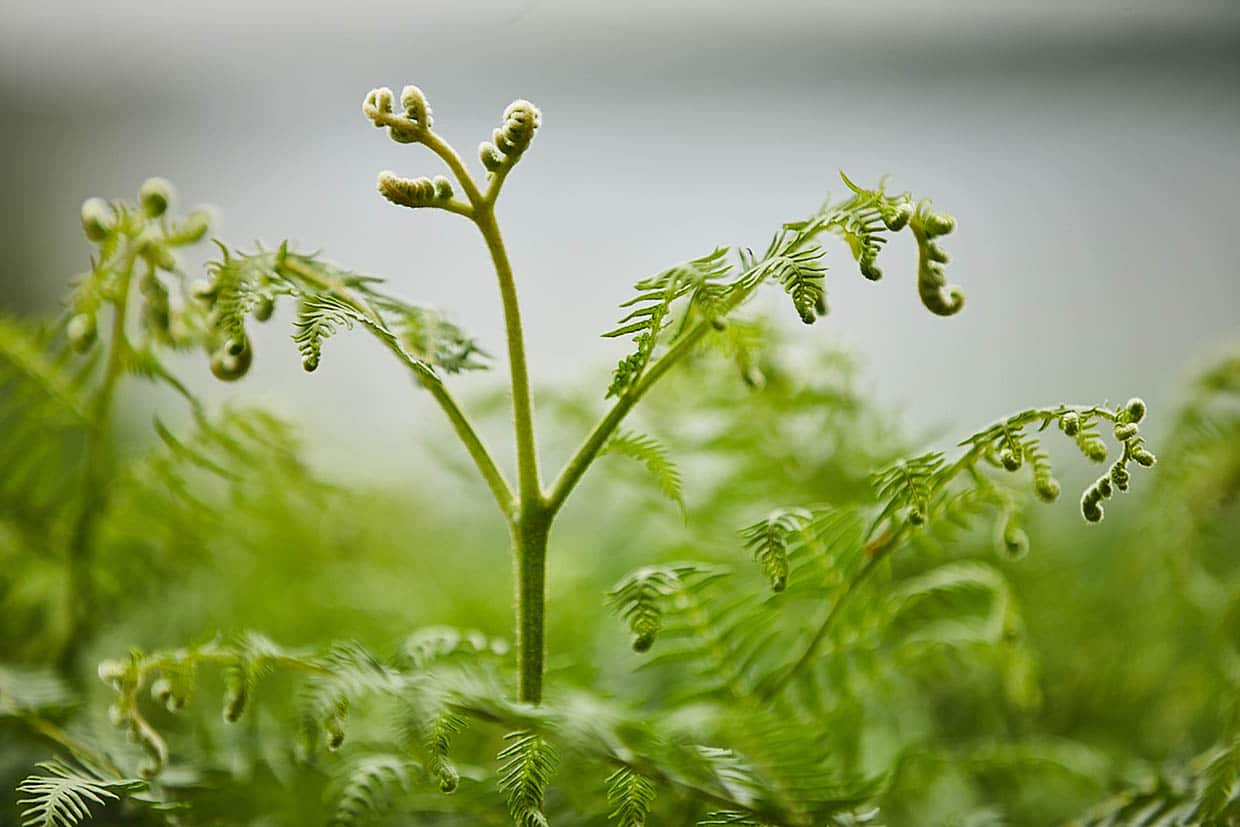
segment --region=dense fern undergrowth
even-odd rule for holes
[[[0,318],[0,770],[8,796],[0,822],[46,827],[80,824],[236,824],[1171,825],[1240,823],[1240,510],[1240,355],[1221,356],[1155,417],[1142,400],[1033,406],[1013,387],[1015,414],[971,413],[955,440],[930,439],[872,400],[852,355],[752,309],[760,290],[783,294],[806,325],[826,315],[827,237],[872,281],[888,234],[908,230],[915,237],[917,293],[932,314],[955,315],[964,295],[946,282],[941,240],[956,224],[925,201],[844,180],[845,197],[779,229],[766,248],[718,249],[641,280],[607,336],[632,345],[598,393],[540,388],[537,449],[511,268],[495,220],[494,201],[541,124],[541,113],[519,100],[480,152],[482,179],[437,134],[423,93],[372,91],[364,113],[396,141],[429,148],[456,180],[379,175],[379,193],[398,206],[452,211],[477,224],[494,259],[508,321],[509,391],[458,404],[447,380],[503,361],[441,312],[397,297],[411,286],[363,275],[285,245],[243,250],[221,242],[205,277],[194,282],[177,255],[210,233],[206,210],[178,216],[168,183],[149,180],[134,203],[87,200],[81,220],[97,254],[54,322]],[[255,407],[207,408],[169,366],[197,350],[218,379],[241,380],[255,358],[249,330],[285,304],[296,312],[289,354],[312,372],[350,328],[371,335],[445,411],[448,427],[426,425],[427,440],[458,436],[465,450],[446,458],[458,476],[422,474],[389,488],[344,485],[308,459],[299,426]],[[519,477],[511,484],[478,434],[512,423]],[[571,458],[544,489],[538,456]],[[1157,463],[1142,431],[1151,417],[1162,435]]]

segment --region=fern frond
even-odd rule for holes
[[[452,374],[468,371],[490,369],[487,360],[491,357],[475,340],[433,308],[397,303],[387,300],[378,303],[380,307],[389,308],[398,315],[391,327],[404,349],[415,358]]]
[[[323,671],[307,680],[302,693],[301,720],[303,744],[310,753],[317,747],[320,732],[326,732],[328,750],[338,750],[345,740],[344,721],[352,705],[361,697],[368,694],[397,694],[406,684],[404,676],[381,662],[358,644],[346,642],[333,645],[318,661]]]
[[[751,278],[758,280],[769,279],[783,286],[802,322],[811,325],[818,317],[827,314],[824,283],[826,268],[821,262],[824,255],[823,249],[813,241],[813,233],[784,229],[773,238],[762,258],[751,271]]]
[[[678,563],[639,568],[622,578],[607,594],[609,606],[627,623],[633,635],[632,648],[639,653],[650,649],[661,629],[666,602],[681,591],[687,581],[694,578],[714,578],[724,573],[720,568],[694,563]]]
[[[70,827],[92,818],[92,807],[101,808],[111,802],[119,801],[122,795],[146,790],[147,782],[139,778],[109,778],[82,765],[74,765],[56,759],[36,765],[46,774],[27,776],[17,788],[18,793],[27,797],[18,800],[24,827]]]
[[[721,247],[704,256],[672,267],[635,285],[638,295],[621,304],[622,308],[634,308],[619,320],[616,327],[602,335],[605,339],[631,335],[638,350],[621,360],[615,371],[606,396],[619,396],[639,379],[653,355],[661,334],[670,323],[673,302],[710,285],[715,285],[729,273],[730,269],[726,262],[727,248]]]
[[[658,484],[661,492],[664,496],[676,503],[683,516],[685,508],[682,492],[680,473],[675,463],[671,460],[665,447],[651,437],[631,431],[616,433],[604,446],[598,455],[613,454],[627,456],[643,464]]]
[[[410,766],[407,759],[393,754],[372,754],[363,756],[351,762],[341,777],[335,803],[330,822],[333,827],[360,827],[373,821],[390,807],[393,790],[403,791],[408,787]]]
[[[320,363],[323,342],[342,328],[351,329],[355,322],[363,320],[356,310],[333,296],[325,294],[303,296],[295,322],[293,339],[302,357],[303,368],[309,372],[315,371]]]
[[[556,751],[542,736],[526,731],[509,733],[504,739],[510,742],[498,755],[501,765],[499,771],[499,789],[506,799],[509,811],[517,827],[549,827],[543,811],[544,798],[552,775],[558,762]]]
[[[618,770],[607,779],[608,789],[608,800],[613,809],[609,816],[621,827],[644,827],[656,793],[653,783],[645,777],[629,768],[625,767]]]
[[[786,588],[789,574],[788,550],[791,542],[813,517],[809,511],[799,508],[787,508],[774,510],[764,519],[739,531],[746,548],[760,565],[764,574],[770,582],[773,591],[780,592]]]

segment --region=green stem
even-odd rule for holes
[[[519,680],[519,701],[536,704],[541,703],[545,655],[545,587],[546,553],[550,519],[543,514],[526,514],[512,529],[516,571],[517,652]]]
[[[763,700],[776,697],[793,678],[813,660],[831,628],[844,607],[895,546],[904,533],[904,529],[900,529],[868,544],[865,551],[870,557],[832,606],[824,620],[817,629],[799,658],[778,677],[765,686],[759,694]]]
[[[532,508],[541,509],[543,502],[536,450],[532,402],[519,304],[513,274],[502,237],[491,206],[476,203],[474,219],[486,242],[498,279],[504,314],[510,366],[514,427],[517,450],[518,488],[523,510]]]
[[[84,637],[84,632],[92,618],[95,606],[94,591],[89,569],[96,521],[106,503],[106,476],[104,467],[108,460],[111,414],[117,386],[123,374],[130,345],[125,333],[129,292],[137,252],[129,252],[113,304],[113,315],[111,343],[103,377],[94,401],[90,426],[86,434],[85,463],[82,475],[82,504],[73,524],[67,548],[67,589],[68,635],[60,657],[65,670],[71,670]]]
[[[438,375],[421,362],[412,358],[389,331],[383,319],[370,305],[354,296],[346,288],[299,261],[289,258],[280,265],[295,277],[320,289],[327,290],[374,323],[367,326],[388,349],[410,368],[418,382],[430,392],[446,415],[470,455],[504,515],[510,522],[516,513],[515,499],[507,482],[476,430]]]
[[[612,434],[632,408],[645,394],[675,363],[688,354],[711,329],[710,322],[702,322],[689,330],[660,358],[650,366],[638,381],[626,390],[590,433],[566,465],[554,483],[547,498],[547,509],[550,515],[556,514]]]
[[[545,648],[545,575],[547,540],[551,522],[542,491],[537,458],[533,408],[520,310],[513,272],[494,211],[494,201],[503,177],[497,177],[485,193],[481,192],[456,151],[432,131],[421,141],[445,162],[459,182],[472,208],[470,215],[485,240],[499,284],[505,322],[513,407],[514,432],[517,452],[518,498],[516,508],[505,510],[512,534],[516,571],[516,603],[520,700],[535,704],[541,702]]]

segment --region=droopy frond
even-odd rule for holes
[[[627,456],[642,463],[657,483],[663,495],[677,504],[683,515],[685,508],[681,486],[681,476],[676,464],[671,460],[665,447],[651,437],[630,431],[616,433],[604,446],[599,455],[614,454]]]

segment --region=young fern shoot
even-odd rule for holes
[[[543,117],[529,101],[514,101],[478,154],[484,173],[476,178],[458,152],[434,130],[429,102],[418,86],[406,86],[398,97],[388,88],[373,89],[362,103],[365,117],[397,143],[424,146],[445,168],[441,174],[409,178],[388,170],[377,175],[381,197],[402,208],[446,210],[476,225],[491,258],[505,321],[517,479],[510,481],[445,383],[450,374],[487,367],[487,355],[475,340],[438,312],[389,295],[378,280],[289,249],[242,251],[220,244],[220,257],[193,290],[212,372],[223,381],[242,378],[253,362],[247,319],[266,320],[284,298],[297,305],[293,341],[306,372],[318,368],[331,335],[354,327],[368,332],[431,393],[465,447],[509,529],[515,570],[517,698],[487,701],[474,688],[451,684],[434,692],[421,663],[396,667],[349,645],[320,656],[285,650],[258,635],[117,661],[103,664],[99,676],[118,693],[113,716],[146,751],[150,776],[168,764],[168,746],[142,712],[141,689],[173,710],[188,701],[200,665],[225,670],[227,720],[241,717],[259,680],[275,669],[303,673],[307,684],[307,730],[333,750],[343,743],[349,706],[364,694],[417,699],[416,738],[443,792],[455,790],[459,774],[447,757],[452,738],[472,719],[512,727],[500,759],[500,791],[517,825],[548,824],[544,811],[566,716],[544,704],[547,547],[554,520],[595,460],[607,453],[627,455],[644,464],[665,494],[683,507],[681,476],[663,448],[650,437],[620,429],[627,416],[651,389],[704,343],[746,322],[737,313],[767,283],[783,291],[800,321],[811,325],[827,313],[827,236],[843,240],[864,279],[882,278],[877,259],[890,234],[908,230],[917,246],[916,290],[928,312],[947,318],[964,308],[964,293],[946,280],[941,239],[955,229],[955,219],[910,194],[862,188],[846,177],[847,196],[779,229],[761,252],[720,247],[639,281],[607,338],[631,338],[634,350],[618,362],[604,396],[610,405],[548,485],[543,484],[536,447],[535,417],[516,280],[495,212],[506,179],[531,146]],[[999,545],[1014,558],[1028,549],[1015,494],[992,480],[986,469],[1031,470],[1037,497],[1054,501],[1060,493],[1037,434],[1055,425],[1092,461],[1106,460],[1098,426],[1109,424],[1122,454],[1081,498],[1081,513],[1092,523],[1102,518],[1102,501],[1129,487],[1130,467],[1154,464],[1138,430],[1146,405],[1135,398],[1123,406],[1059,406],[1022,411],[968,438],[954,461],[935,451],[903,461],[875,474],[872,502],[781,508],[740,532],[743,543],[777,594],[797,587],[813,546],[843,549],[845,579],[825,595],[830,608],[773,662],[713,640],[715,671],[733,697],[758,709],[804,678],[849,602],[894,550],[962,510],[997,510]],[[629,745],[594,720],[580,750],[608,766],[611,815],[624,826],[644,824],[657,788],[671,787],[719,809],[703,823],[851,824],[851,809],[873,797],[874,784],[859,784],[850,795],[792,783],[765,789],[755,767],[739,752],[696,743],[674,755],[680,770],[662,770],[659,760],[684,745],[650,741]],[[646,565],[623,578],[608,598],[630,629],[633,649],[645,653],[688,606],[709,617],[699,599],[725,579],[726,571],[708,563]],[[123,291],[136,264],[167,269],[168,248],[203,234],[169,226],[150,236],[145,223],[159,215],[153,198],[142,222],[120,208],[111,217],[93,200],[82,211],[87,235],[102,242],[124,238],[104,259],[121,262]],[[339,823],[407,784],[413,764],[384,754],[357,766],[342,786]],[[964,566],[944,580],[1000,591],[988,574]],[[93,327],[86,300],[71,326],[78,340],[88,338]],[[31,823],[68,824],[80,819],[43,819],[47,802],[35,801]],[[1006,621],[1006,602],[996,599],[997,626]],[[116,325],[123,327],[123,292]]]

